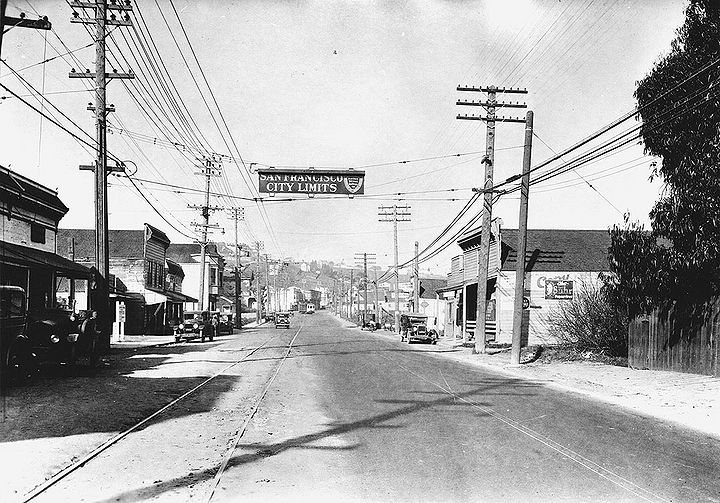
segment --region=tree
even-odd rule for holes
[[[635,95],[638,105],[638,115],[642,120],[641,133],[646,152],[663,160],[651,170],[651,179],[658,176],[664,183],[663,193],[650,212],[651,230],[646,230],[638,224],[626,221],[624,227],[616,226],[611,232],[610,261],[614,279],[606,284],[616,304],[623,304],[631,316],[655,308],[674,309],[677,316],[689,322],[700,321],[713,298],[720,292],[720,168],[720,5],[714,0],[692,0],[686,10],[686,21],[678,30],[669,53],[658,61],[650,73],[638,83]]]

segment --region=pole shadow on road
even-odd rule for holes
[[[472,397],[487,395],[497,387],[505,387],[509,384],[534,387],[532,383],[510,379],[496,379],[491,382],[467,391],[450,394],[440,390],[436,392],[422,392],[430,394],[443,394],[439,398],[432,400],[377,400],[376,403],[401,404],[400,408],[372,415],[358,420],[325,424],[326,428],[318,432],[294,437],[283,441],[272,443],[263,442],[238,445],[237,449],[253,451],[231,457],[226,469],[238,467],[280,454],[291,449],[303,449],[341,451],[357,450],[362,444],[357,443],[346,446],[316,446],[311,444],[317,441],[363,429],[371,430],[378,429],[401,429],[406,426],[399,424],[386,424],[390,421],[434,408],[452,406],[472,409],[472,416],[485,419],[490,416],[476,407],[489,408],[493,404],[472,401]],[[156,497],[181,485],[199,483],[213,479],[221,466],[217,465],[185,476],[160,482],[150,486],[117,494],[103,501],[108,503],[118,501],[142,501]]]

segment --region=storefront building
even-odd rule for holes
[[[523,312],[523,345],[555,342],[548,322],[562,303],[571,301],[583,285],[598,285],[600,273],[609,271],[608,250],[610,243],[609,233],[605,230],[529,229],[527,239],[525,289],[524,295],[526,308]],[[511,344],[515,288],[515,270],[517,263],[517,229],[502,229],[495,220],[492,225],[488,270],[486,323],[486,338],[497,343]],[[458,242],[463,254],[452,258],[447,287],[438,291],[438,298],[446,301],[445,335],[457,339],[469,340],[474,336],[477,299],[478,253],[480,241],[480,228],[465,233]]]

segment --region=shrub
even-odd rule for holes
[[[551,329],[559,342],[564,345],[569,346],[579,351],[590,351],[603,353],[609,356],[626,356],[628,351],[627,344],[627,337],[628,321],[627,316],[615,309],[605,291],[598,286],[587,282],[581,282],[575,293],[573,299],[562,303],[551,311],[548,320]]]

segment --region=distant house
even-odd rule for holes
[[[167,250],[167,258],[180,265],[185,273],[185,278],[183,282],[183,294],[199,299],[202,294],[203,308],[207,310],[217,310],[219,297],[222,293],[222,280],[225,264],[223,256],[218,252],[217,247],[214,243],[207,244],[205,257],[203,291],[200,293],[201,277],[201,245],[197,243],[183,243],[179,244],[170,244]],[[193,302],[189,301],[185,303],[185,310],[199,309],[199,304],[197,300]]]
[[[162,334],[171,333],[173,327],[182,317],[184,303],[197,300],[182,293],[182,285],[185,274],[179,264],[167,259],[166,254],[170,241],[163,231],[145,223],[143,230],[109,230],[109,251],[111,298],[115,300],[116,320],[120,321],[125,316],[122,334]],[[60,229],[58,237],[58,249],[80,263],[94,263],[95,248],[94,244],[95,234],[93,229]],[[122,328],[115,324],[115,333]]]
[[[604,230],[529,229],[527,237],[525,297],[529,306],[524,312],[523,343],[528,344],[556,341],[549,329],[548,321],[555,307],[575,297],[578,287],[583,283],[598,283],[599,273],[609,271],[608,250],[610,243],[609,233]],[[511,343],[515,287],[515,272],[517,261],[517,229],[501,229],[495,222],[492,229],[487,289],[486,332],[488,339],[501,343]],[[473,335],[476,321],[478,252],[480,240],[480,230],[475,228],[457,241],[464,254],[452,258],[447,287],[438,290],[438,296],[447,303],[445,333],[459,338]]]

